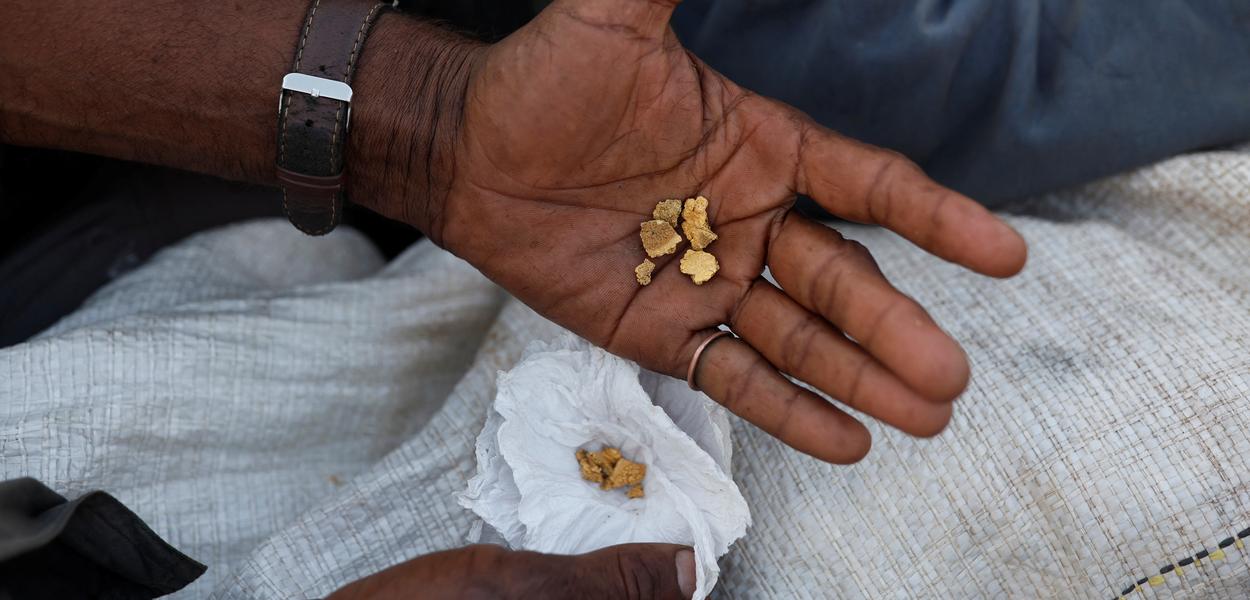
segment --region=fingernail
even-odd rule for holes
[[[691,598],[695,592],[696,584],[695,562],[693,550],[687,549],[681,549],[676,554],[676,566],[678,585],[683,595],[687,598]]]

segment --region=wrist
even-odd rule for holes
[[[382,15],[374,25],[353,82],[357,100],[353,105],[351,144],[347,157],[347,198],[382,215],[415,226],[441,246],[445,203],[452,183],[468,85],[485,45],[421,20],[399,14]]]

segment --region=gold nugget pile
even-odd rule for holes
[[[642,222],[640,229],[640,237],[648,258],[635,268],[636,280],[643,286],[649,285],[655,264],[649,259],[675,253],[683,239],[676,229],[679,224],[691,246],[683,255],[680,262],[680,271],[690,276],[694,284],[701,285],[711,279],[719,268],[716,256],[703,250],[718,238],[711,229],[707,217],[708,199],[702,196],[685,200],[684,206],[680,199],[667,199],[658,203],[653,211],[653,220]]]
[[[627,497],[632,498],[641,498],[645,496],[642,482],[646,473],[646,465],[625,459],[617,448],[604,447],[598,452],[588,451],[579,449],[575,453],[583,479],[600,485],[601,490],[612,490],[628,486]]]

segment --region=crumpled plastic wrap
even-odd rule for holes
[[[570,334],[553,342],[532,342],[514,368],[498,375],[496,400],[476,444],[477,472],[457,500],[485,522],[470,532],[470,542],[501,541],[511,548],[572,555],[622,543],[653,542],[685,544],[694,547],[697,576],[696,600],[705,598],[720,576],[717,561],[750,525],[750,510],[729,474],[732,455],[729,423],[725,410],[681,381],[645,371]],[[597,450],[604,446],[617,447],[628,458],[646,464],[645,498],[629,499],[625,494],[606,492],[581,478],[574,452],[580,448]]]

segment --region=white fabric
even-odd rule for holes
[[[511,548],[561,554],[580,554],[623,543],[658,542],[693,546],[697,585],[692,600],[703,600],[715,585],[720,573],[717,561],[751,524],[747,504],[730,476],[730,425],[725,408],[673,378],[641,370],[635,363],[613,355],[568,332],[551,341],[536,341],[527,346],[518,363],[496,377],[497,392],[475,449],[477,471],[457,501],[481,517]],[[574,456],[579,449],[597,450],[604,446],[618,448],[625,457],[646,465],[644,498],[628,498],[622,489],[606,493],[583,479]],[[488,539],[475,524],[468,537],[473,543]]]
[[[874,425],[874,452],[858,466],[835,467],[802,457],[735,419],[734,477],[747,498],[756,523],[723,560],[719,595],[729,598],[1111,598],[1133,582],[1250,526],[1250,410],[1250,267],[1250,155],[1226,152],[1181,157],[1133,174],[1014,206],[1011,220],[1031,242],[1030,266],[1013,281],[988,281],[926,256],[884,231],[848,228],[875,252],[885,272],[966,345],[975,375],[948,431],[934,440],[915,440]],[[211,566],[181,597],[321,597],[336,586],[414,555],[461,544],[473,517],[454,500],[474,471],[474,443],[494,394],[495,373],[514,364],[527,343],[559,334],[558,329],[504,296],[468,266],[423,243],[385,267],[360,236],[344,231],[323,239],[305,238],[280,222],[257,222],[200,235],[171,249],[101,292],[80,311],[34,341],[0,351],[0,477],[35,476],[70,497],[98,487],[114,492],[170,542]],[[1145,587],[1145,598],[1241,598],[1250,587],[1246,551],[1234,546]]]

